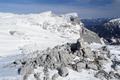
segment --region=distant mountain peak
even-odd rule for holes
[[[120,23],[120,18],[115,18],[117,19],[113,19],[108,22],[115,22]]]

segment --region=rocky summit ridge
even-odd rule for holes
[[[68,23],[72,24],[72,27],[77,26],[75,25],[79,26],[79,37],[80,38],[76,39],[75,43],[67,43],[60,45],[58,45],[53,48],[48,48],[44,50],[36,50],[28,54],[22,58],[16,60],[12,62],[11,66],[17,67],[18,74],[22,76],[22,80],[31,80],[31,75],[33,79],[34,80],[74,80],[70,78],[72,77],[67,78],[71,73],[70,74],[70,70],[72,70],[79,73],[83,70],[90,70],[94,73],[90,73],[88,74],[93,74],[93,77],[96,77],[96,79],[101,80],[120,80],[120,75],[118,70],[116,70],[117,66],[120,64],[119,61],[115,60],[111,60],[111,56],[110,52],[106,46],[105,45],[98,48],[99,49],[92,50],[90,46],[90,44],[95,43],[103,44],[104,42],[99,38],[97,34],[85,28],[83,24],[80,22],[79,21],[78,17],[77,17],[73,15],[69,14],[70,16],[65,15],[65,16],[61,16],[53,15],[57,17],[56,19],[60,17],[63,17],[62,20],[67,19]],[[104,65],[108,63],[111,63],[111,67],[110,71],[106,71]],[[51,23],[44,25],[45,29],[50,29],[52,22]],[[61,30],[62,27],[66,28],[70,26],[66,26],[62,25],[58,27]],[[67,18],[65,18],[66,16],[67,16]],[[55,26],[54,26],[55,28],[57,27]],[[61,24],[60,22],[59,24]],[[79,80],[78,78],[77,80]]]

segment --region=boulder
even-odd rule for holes
[[[34,76],[36,80],[41,80],[40,77],[40,73],[35,73]]]
[[[116,73],[115,73],[114,77],[118,79],[119,80],[120,80],[120,74]]]
[[[79,62],[75,65],[78,65],[76,67],[78,72],[79,72],[83,69],[86,69],[86,66],[87,64],[83,62]]]
[[[69,73],[66,67],[63,66],[58,68],[57,67],[58,73],[61,77],[65,77],[68,76]]]
[[[52,76],[52,80],[57,80],[57,79],[59,76],[59,74],[55,74]]]
[[[93,63],[89,63],[88,65],[87,63],[87,66],[89,69],[98,70],[98,66],[97,65]]]

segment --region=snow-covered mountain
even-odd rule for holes
[[[108,22],[110,22],[114,24],[116,24],[120,25],[120,18],[115,18],[117,19],[113,19]]]
[[[120,44],[120,18],[116,18],[118,19],[113,19],[106,23],[104,25],[107,30],[109,30],[109,34],[111,38],[111,42],[114,44],[115,43]]]
[[[0,48],[0,56],[9,55],[18,53],[18,54],[20,53],[20,49],[25,48],[27,48],[28,51],[32,51],[36,48],[42,50],[47,48],[45,47],[54,47],[54,46],[59,44],[63,44],[67,42],[71,42],[79,38],[79,33],[80,27],[82,24],[81,22],[80,25],[75,25],[71,24],[69,20],[65,18],[68,16],[64,17],[60,16],[62,17],[57,16],[50,11],[39,14],[35,14],[21,15],[9,13],[0,13]],[[26,51],[25,53],[27,53]]]
[[[111,44],[120,44],[120,19],[118,18],[115,19],[111,18],[99,18],[101,19],[97,18],[99,19],[83,19],[82,21],[88,29],[93,31],[99,35],[99,36],[104,38],[105,39]]]
[[[78,15],[76,13],[72,13],[63,15],[57,15],[49,11],[50,12],[46,12],[38,14],[31,14],[21,15],[9,13],[0,13],[0,67],[0,80],[92,80],[90,79],[99,80],[120,80],[120,55],[120,46],[113,46],[105,45],[102,39],[99,38],[97,34],[85,28],[83,24],[79,19]]]

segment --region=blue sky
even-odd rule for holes
[[[116,17],[116,16],[120,17],[120,0],[0,0],[0,12],[9,12],[22,14],[31,13],[39,13],[45,11],[52,11],[56,13],[57,14],[67,13],[72,12],[77,12],[81,18],[88,18],[105,17]]]

